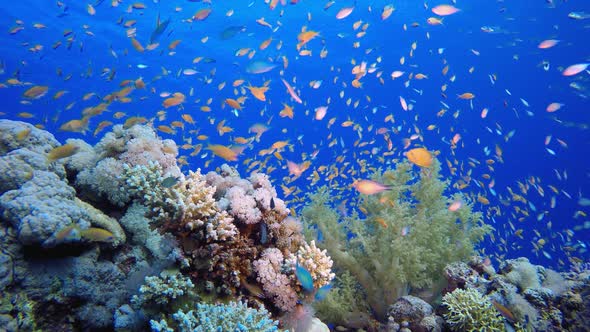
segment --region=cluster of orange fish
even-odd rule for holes
[[[126,128],[139,123],[150,123],[162,134],[183,138],[179,148],[192,151],[180,158],[180,164],[188,164],[191,157],[204,159],[204,168],[213,160],[208,153],[230,162],[242,162],[247,171],[261,171],[269,174],[278,169],[288,172],[280,184],[285,197],[292,196],[294,205],[303,201],[304,186],[295,184],[301,177],[311,187],[323,182],[344,190],[352,186],[362,194],[375,194],[388,189],[385,185],[368,180],[369,175],[379,167],[396,163],[402,156],[421,168],[430,168],[434,157],[440,156],[453,179],[453,188],[470,192],[471,199],[485,208],[489,220],[501,217],[509,219],[508,229],[518,236],[514,222],[521,222],[535,214],[535,208],[525,197],[531,188],[541,191],[540,179],[532,178],[519,185],[520,195],[508,187],[508,193],[495,193],[495,164],[504,162],[502,145],[511,139],[515,131],[506,134],[499,123],[486,127],[490,133],[503,136],[503,143],[493,143],[493,150],[485,146],[481,157],[460,158],[466,129],[459,121],[461,110],[450,103],[476,109],[483,120],[493,113],[489,107],[478,107],[479,101],[475,93],[455,86],[460,70],[455,71],[441,48],[436,52],[421,45],[429,45],[431,30],[444,28],[443,18],[462,13],[458,7],[445,4],[429,8],[425,2],[424,39],[411,41],[405,51],[391,51],[376,55],[379,46],[363,48],[372,23],[361,19],[354,21],[348,31],[337,34],[338,39],[327,42],[321,32],[310,27],[324,25],[314,21],[310,11],[297,34],[278,33],[283,24],[280,19],[289,12],[286,1],[267,0],[269,11],[265,17],[276,17],[276,22],[260,17],[251,23],[266,30],[263,39],[253,32],[247,39],[250,43],[227,55],[240,59],[262,57],[264,61],[253,61],[252,67],[232,78],[216,79],[216,68],[201,71],[201,65],[215,61],[198,53],[181,58],[179,53],[191,50],[181,38],[168,42],[167,54],[187,61],[174,61],[180,64],[176,74],[161,65],[161,73],[150,80],[138,76],[124,80],[104,96],[89,91],[80,98],[68,90],[60,89],[52,96],[55,102],[71,98],[64,111],[80,110],[80,117],[60,124],[60,130],[84,134],[93,126],[92,118],[103,120],[93,127],[94,137],[114,123],[123,123]],[[158,18],[150,38],[141,30],[151,8],[139,1],[129,4],[118,21],[132,50],[139,51],[149,64],[137,64],[138,68],[148,67],[167,25]],[[287,73],[290,60],[308,64],[316,56],[322,61],[328,58],[328,44],[340,40],[347,42],[353,39],[349,67],[329,66],[333,77],[323,77],[309,82],[310,91],[304,90],[305,84],[292,72]],[[436,113],[438,121],[454,121],[452,127],[423,121],[424,114],[418,111],[426,82],[441,79],[441,109]],[[343,26],[357,14],[378,15],[377,23],[391,28],[397,11],[392,3],[376,9],[368,5],[365,12],[358,4],[338,8],[333,17]],[[215,6],[211,4],[185,15],[182,7],[174,8],[178,35],[185,25],[203,24],[217,14]],[[51,87],[20,81],[18,77],[11,77],[2,86],[26,86],[21,104],[30,106],[46,96]],[[374,102],[365,86],[396,88],[403,81],[398,106]],[[157,95],[159,108],[154,115],[140,109],[141,114],[132,115],[116,109],[134,101],[142,101]],[[183,91],[167,92],[162,82],[195,77],[203,85],[197,94],[192,85]],[[415,59],[416,55],[430,55],[434,53],[443,56],[440,73],[425,71]],[[325,127],[325,138],[309,142],[301,135],[296,138],[288,136],[298,132],[297,126]],[[316,90],[325,93],[339,88],[339,94],[327,96],[324,103],[309,103],[304,97]],[[261,137],[275,122],[284,128],[272,130],[285,137],[268,144]],[[572,76],[585,71],[589,64],[575,64],[563,70],[561,75]],[[431,137],[442,138],[444,148],[437,151],[425,149],[426,143],[437,146]],[[551,185],[551,204],[568,193]],[[548,38],[537,45],[542,50],[555,47],[560,41]],[[231,113],[247,124],[248,132],[234,128]],[[76,41],[76,33],[68,29],[61,34],[69,46]],[[95,18],[105,9],[88,4],[86,13]],[[18,20],[9,33],[17,36],[27,25]],[[421,26],[420,21],[401,24],[401,33]],[[543,253],[545,241],[540,232],[533,248]],[[109,83],[114,80],[116,67],[102,70]],[[563,103],[553,102],[546,107],[546,112],[556,112],[563,107]],[[130,51],[109,49],[111,56],[118,60],[121,54],[128,55]],[[37,117],[36,112],[19,112],[18,117],[29,119]],[[26,44],[34,52],[45,52],[43,46]],[[549,211],[538,211],[536,219],[548,218]],[[114,11],[124,1],[112,0],[110,4]],[[329,12],[336,2],[328,1],[323,9]],[[461,202],[451,202],[448,209],[459,209]],[[495,74],[488,74],[493,86],[499,80]],[[90,24],[84,26],[84,34],[91,38]],[[203,44],[211,42],[207,34],[198,39]],[[469,56],[479,56],[482,52],[470,48]],[[225,11],[225,19],[233,17],[235,10]],[[35,23],[33,28],[48,30],[44,24]],[[444,115],[456,107],[451,120]],[[466,75],[478,74],[472,65]],[[503,241],[501,250],[507,251],[509,244]],[[562,236],[570,240],[574,237],[563,231]],[[568,147],[563,140],[557,139],[562,147]],[[279,4],[283,5],[278,13],[273,11]],[[392,67],[392,58],[399,59]],[[512,207],[508,213],[503,205]],[[52,48],[56,52],[61,42]],[[320,46],[319,52],[311,53]]]

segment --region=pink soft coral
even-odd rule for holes
[[[120,160],[123,162],[133,166],[138,165],[147,165],[149,161],[156,161],[161,165],[165,176],[172,176],[181,177],[181,172],[177,165],[176,157],[178,153],[178,149],[173,141],[167,140],[163,141],[156,137],[137,137],[139,138],[134,138],[127,142],[126,151],[120,156]]]
[[[247,224],[253,224],[257,223],[261,220],[262,216],[261,211],[257,207],[255,199],[251,196],[247,195],[243,188],[239,187],[232,187],[227,191],[226,196],[230,203],[230,208],[229,213],[240,220]]]
[[[281,272],[281,268],[283,264],[284,258],[280,250],[276,248],[267,248],[262,254],[261,258],[253,263],[256,272],[258,276],[256,280],[263,285],[263,289],[266,294],[273,299],[274,302],[277,307],[284,311],[290,311],[294,309],[297,303],[298,296],[294,289],[291,286],[289,277]]]

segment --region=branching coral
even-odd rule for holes
[[[206,237],[208,242],[213,241],[227,241],[235,238],[238,233],[238,229],[233,223],[234,219],[228,215],[226,211],[221,211],[214,216],[206,225]]]
[[[296,264],[308,270],[313,278],[314,288],[318,289],[323,286],[329,284],[335,276],[331,269],[333,263],[331,259],[327,254],[326,250],[321,250],[315,246],[315,241],[312,240],[310,245],[306,243],[301,247],[300,247],[296,254],[290,254],[286,261],[287,265],[291,266],[294,272]]]
[[[271,319],[268,311],[264,308],[258,309],[249,308],[247,305],[241,302],[231,302],[227,304],[214,305],[198,303],[195,310],[191,310],[188,312],[179,311],[172,315],[173,322],[168,322],[165,320],[156,321],[152,320],[151,325],[153,331],[160,331],[171,332],[175,331],[186,332],[231,331],[252,331],[267,332],[278,331],[278,322]],[[176,329],[170,327],[169,323]]]
[[[186,295],[191,292],[194,286],[190,279],[177,272],[168,272],[164,271],[158,276],[149,276],[145,278],[145,283],[139,288],[139,295],[135,295],[132,300],[133,303],[141,306],[151,302],[161,305],[166,305],[178,298]]]
[[[217,214],[217,207],[213,196],[215,192],[215,188],[208,185],[207,184],[203,175],[201,173],[199,168],[196,172],[189,172],[189,174],[184,180],[179,183],[178,190],[182,193],[183,213],[181,219],[181,223],[190,229],[201,227],[211,218]],[[222,217],[218,222],[223,219]]]
[[[150,161],[147,166],[143,165],[137,165],[133,167],[127,164],[123,164],[123,172],[122,176],[125,180],[125,189],[133,199],[148,207],[151,215],[157,220],[177,220],[182,214],[181,196],[178,191],[173,188],[164,187],[162,184],[165,178],[160,164]]]
[[[447,311],[444,315],[446,321],[451,327],[452,331],[466,331],[470,332],[475,331],[487,332],[498,331],[504,331],[504,322],[499,313],[488,299],[480,294],[476,289],[456,289],[455,291],[446,294],[443,298],[442,304],[446,307]]]
[[[446,264],[455,261],[468,258],[474,252],[474,245],[492,228],[482,223],[481,214],[473,212],[471,204],[464,204],[457,212],[449,211],[447,205],[459,197],[445,197],[445,193],[448,183],[440,180],[440,166],[437,161],[430,170],[421,172],[418,181],[408,162],[397,165],[397,169],[374,175],[374,179],[389,186],[391,190],[375,195],[359,197],[356,203],[364,218],[357,212],[342,220],[337,212],[328,206],[330,194],[325,187],[309,197],[310,203],[303,211],[304,222],[322,239],[318,244],[321,248],[326,248],[336,267],[350,272],[357,280],[367,295],[368,303],[379,320],[385,320],[388,306],[401,296],[406,294],[409,287],[418,288],[431,286]]]

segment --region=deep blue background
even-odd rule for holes
[[[296,183],[303,192],[311,190],[305,177],[321,165],[331,166],[341,154],[357,169],[355,158],[368,158],[370,166],[381,166],[376,157],[359,154],[376,146],[382,156],[387,144],[375,131],[378,127],[393,127],[383,119],[393,113],[400,134],[389,133],[397,152],[385,161],[403,158],[403,139],[420,130],[424,141],[414,141],[415,146],[423,145],[432,150],[439,150],[444,176],[450,176],[445,160],[456,161],[462,175],[468,174],[470,158],[482,163],[472,169],[470,186],[463,190],[474,197],[481,194],[491,200],[490,206],[477,205],[496,229],[495,242],[486,242],[486,253],[496,252],[511,257],[526,255],[534,262],[557,267],[560,259],[567,262],[563,246],[575,247],[572,257],[589,258],[585,248],[590,231],[581,226],[590,219],[584,216],[573,217],[578,210],[588,213],[588,207],[578,205],[578,197],[590,197],[589,165],[590,137],[589,73],[564,78],[562,69],[574,63],[590,62],[590,45],[584,36],[589,34],[590,20],[568,19],[570,11],[590,11],[590,3],[586,0],[550,3],[543,1],[458,1],[459,13],[445,18],[442,26],[429,26],[425,19],[435,15],[419,1],[395,1],[392,17],[382,22],[379,14],[388,1],[359,1],[351,16],[337,21],[336,11],[354,2],[341,0],[325,11],[323,2],[305,0],[270,11],[263,1],[215,1],[210,17],[200,22],[182,22],[208,4],[186,1],[144,2],[148,9],[127,11],[132,2],[127,1],[113,9],[109,0],[96,6],[96,16],[87,14],[85,1],[62,1],[69,8],[65,13],[55,2],[24,0],[1,4],[0,55],[4,69],[1,81],[16,77],[22,82],[50,86],[48,95],[24,105],[22,94],[29,86],[7,86],[0,91],[5,118],[17,119],[20,112],[32,112],[36,117],[23,120],[42,125],[62,141],[70,137],[81,137],[94,144],[103,134],[93,137],[91,132],[103,119],[121,123],[126,119],[113,120],[115,111],[150,118],[162,109],[160,91],[181,92],[188,96],[183,110],[168,108],[166,120],[154,124],[168,124],[187,112],[198,122],[173,137],[180,146],[183,138],[194,137],[193,128],[210,137],[204,144],[230,144],[233,137],[247,136],[250,125],[269,122],[271,129],[239,158],[243,176],[247,169],[240,161],[257,157],[257,152],[278,140],[289,140],[294,150],[281,152],[284,158],[301,163],[303,154],[320,150],[311,167]],[[88,135],[57,131],[64,122],[78,118],[85,107],[97,105],[101,97],[118,90],[120,81],[141,78],[147,83],[147,89],[132,92],[132,103],[111,103],[109,111],[92,119]],[[245,106],[237,118],[223,102],[227,98],[235,98],[231,83],[240,78],[257,87],[271,79],[266,103],[254,99],[248,91]],[[146,47],[158,17],[172,20],[155,51],[139,53],[133,49],[120,20],[137,20],[137,39]],[[235,52],[246,46],[257,50],[254,60],[275,61],[279,66],[267,74],[247,74],[248,57],[235,57]],[[361,78],[362,88],[352,88],[351,61],[375,63],[385,82],[381,84],[374,73]],[[304,26],[321,34],[307,45],[312,57],[297,55],[297,35]],[[190,169],[202,167],[213,158],[206,171],[225,162],[205,151],[190,160]],[[339,124],[349,119],[363,127],[363,141],[376,141],[359,150],[352,145],[359,138],[352,127],[344,128]],[[284,162],[271,157],[266,164],[280,168],[271,174],[277,188],[287,174]],[[305,105],[296,104],[288,95],[279,78],[283,77],[299,91]],[[226,27],[246,25],[246,31],[227,41],[218,37]],[[530,202],[502,205],[499,198],[508,199],[507,185]],[[504,163],[494,163],[494,173],[486,168],[485,159],[494,159],[496,145],[502,148]],[[495,180],[495,198],[486,187],[479,188],[473,180],[489,182],[481,177],[486,172]],[[359,20],[369,24],[366,35],[357,39],[351,25]],[[532,186],[525,195],[519,191],[517,182],[530,185],[531,178],[545,191],[542,197]],[[220,137],[214,127],[222,118],[235,131]],[[284,102],[295,108],[294,120],[277,116]],[[313,121],[314,109],[327,104],[331,100],[325,120]],[[547,243],[543,249],[550,257],[531,250],[539,238],[533,230],[537,230]],[[560,39],[559,45],[545,51],[537,48],[538,43],[546,39]],[[411,80],[409,88],[403,86],[409,72],[427,74],[426,80]],[[561,110],[551,114],[544,110],[551,101],[566,104]],[[75,40],[69,51],[63,31],[73,29]],[[461,92],[474,92],[473,111],[469,101],[456,98]],[[275,32],[254,22],[260,16],[279,29]],[[407,113],[400,108],[399,95],[415,106]],[[518,222],[514,207],[526,210],[531,216]],[[197,55],[214,59],[214,63],[191,64]],[[13,35],[7,32],[17,25],[16,20],[23,20],[25,29]],[[210,114],[198,110],[208,98],[213,98]],[[448,143],[456,132],[463,137],[455,150]],[[259,43],[272,36],[274,42],[264,51],[258,50]],[[113,82],[100,74],[106,68],[117,71]],[[172,56],[167,48],[170,41],[182,39]],[[201,72],[193,76],[177,75],[185,67]],[[442,107],[441,101],[451,106],[443,117],[435,115]],[[406,71],[404,76],[392,81],[390,75],[393,70]],[[549,147],[556,155],[548,154],[544,142],[547,135],[553,136]],[[331,184],[345,187],[353,183],[350,177]],[[323,79],[320,89],[310,89],[309,81]],[[360,101],[357,109],[345,104],[348,98]],[[69,92],[56,101],[51,97],[61,89]],[[153,78],[162,74],[162,66],[171,73],[152,83]],[[90,91],[98,95],[85,102],[81,97]],[[481,26],[494,26],[495,33],[483,33]],[[44,48],[35,54],[28,49],[39,43]],[[500,215],[490,216],[491,206],[499,206]],[[524,229],[523,240],[514,235],[514,229]],[[440,73],[446,61],[450,68],[446,77]],[[584,89],[580,92],[568,86],[574,81]],[[338,117],[329,131],[325,126],[332,117]],[[319,59],[321,48],[329,50],[327,58]],[[440,94],[441,85],[448,84],[445,99]],[[412,42],[418,43],[413,57],[409,56]],[[549,208],[551,196],[556,196],[556,208]],[[480,117],[482,108],[490,109],[486,119]],[[328,142],[337,137],[339,144],[328,148]],[[282,69],[282,56],[289,60],[288,68]],[[541,62],[549,61],[551,70],[543,70]],[[42,23],[48,28],[34,29],[33,23]],[[60,40],[63,44],[55,50],[50,46]],[[555,195],[547,185],[555,186],[560,192]],[[567,142],[567,148],[561,147],[556,138]],[[219,92],[217,85],[226,81],[226,87]],[[494,85],[489,80],[492,73],[498,78]],[[235,12],[230,18],[225,15],[230,8]],[[204,84],[205,77],[214,79],[211,84]],[[555,176],[567,172],[567,180]],[[74,107],[66,111],[65,107],[74,101]],[[360,48],[352,47],[355,40],[360,42]],[[438,128],[427,132],[430,123]],[[276,47],[280,40],[283,44],[279,51]],[[513,130],[513,138],[504,139]],[[137,64],[149,66],[139,70]]]

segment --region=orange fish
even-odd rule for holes
[[[431,167],[433,162],[433,158],[431,154],[427,149],[423,148],[415,148],[406,152],[406,156],[410,162],[422,167]]]
[[[344,7],[336,14],[336,18],[339,19],[343,19],[347,17],[353,12],[354,8],[355,7]]]
[[[353,183],[353,187],[359,192],[363,194],[370,195],[380,193],[387,190],[391,190],[391,187],[372,180],[358,180]]]
[[[319,35],[319,32],[313,31],[309,30],[311,31],[305,31],[301,32],[298,36],[299,43],[297,45],[297,50],[301,49],[300,48]]]
[[[183,120],[190,124],[195,124],[195,122],[191,115],[189,114],[182,114],[181,117]]]
[[[393,12],[396,9],[392,6],[394,5],[386,5],[383,9],[382,13],[381,14],[381,19],[384,20],[385,20],[390,17]]]
[[[49,88],[48,86],[34,86],[24,92],[23,96],[29,99],[38,99],[46,95]]]
[[[171,50],[173,50],[180,44],[181,40],[176,40],[172,41],[168,46],[168,49]]]
[[[168,108],[170,107],[179,105],[185,101],[185,97],[184,94],[177,92],[178,93],[174,93],[173,96],[168,98],[163,101],[163,107]]]
[[[212,10],[209,8],[205,8],[198,11],[198,12],[194,14],[192,18],[195,20],[199,20],[200,21],[204,20],[210,15]]]
[[[225,146],[216,144],[214,145],[209,144],[207,147],[208,150],[212,151],[212,153],[216,155],[227,161],[237,161],[238,159],[238,153],[233,150],[232,149]]]
[[[247,87],[255,98],[261,101],[266,101],[266,99],[265,92],[269,90],[269,88],[265,86],[266,87],[259,87],[249,86]],[[237,108],[235,107],[234,107],[231,105],[233,108]]]
[[[136,51],[140,52],[144,52],[145,49],[144,48],[138,40],[134,38],[131,38],[132,45]]]
[[[280,111],[279,114],[280,117],[288,117],[291,119],[293,119],[294,114],[293,112],[293,108],[288,105],[284,103],[283,102],[284,107],[283,110]]]
[[[97,136],[97,134],[107,127],[114,124],[110,121],[106,121],[106,120],[99,123],[99,124],[95,130],[93,134],[93,136]]]
[[[575,64],[570,66],[565,69],[562,73],[563,76],[572,76],[576,75],[581,72],[587,69],[590,64],[590,63],[583,63],[579,64]]]
[[[431,9],[434,14],[441,16],[446,16],[454,14],[460,11],[461,10],[451,5],[447,5],[443,4],[444,5],[439,5],[434,7]]]
[[[64,145],[54,148],[50,151],[49,152],[47,156],[47,162],[50,163],[57,160],[69,157],[75,154],[79,151],[80,147],[71,143],[69,143]]]
[[[77,119],[71,120],[62,125],[59,129],[63,131],[74,132],[85,134],[88,129],[89,120],[89,116],[86,116],[79,120]]]
[[[539,42],[538,48],[541,49],[547,49],[553,47],[559,43],[559,40],[549,39],[547,40],[545,40],[540,43]]]
[[[240,104],[237,100],[231,98],[227,98],[226,100],[225,98],[225,103],[231,107],[237,110],[242,110],[242,108]]]
[[[550,104],[549,104],[546,109],[547,112],[555,112],[560,109],[565,104],[555,102]]]
[[[455,201],[449,205],[448,210],[452,212],[454,212],[458,210],[462,207],[462,202],[460,201]]]
[[[460,99],[469,100],[475,98],[475,96],[474,94],[469,92],[465,92],[465,93],[458,95],[459,100]]]

